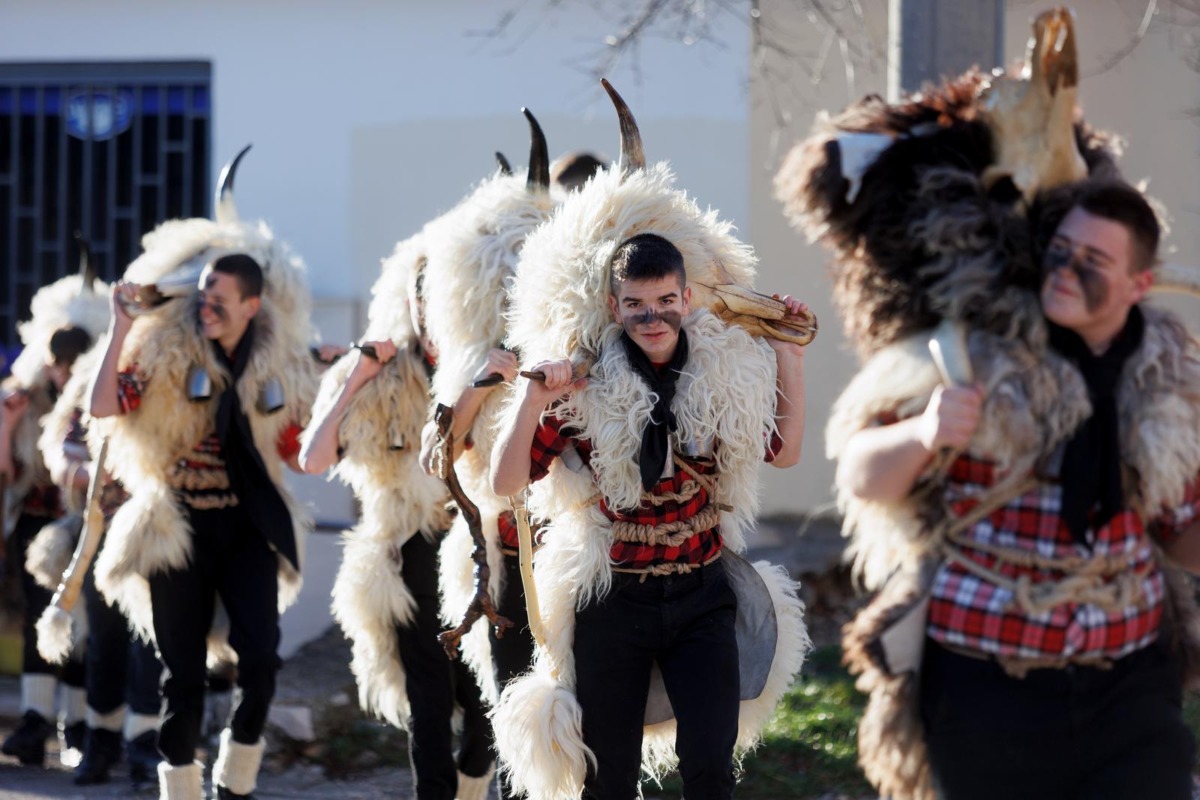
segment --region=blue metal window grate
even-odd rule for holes
[[[205,62],[0,64],[0,345],[17,345],[15,323],[28,317],[31,296],[41,286],[75,270],[78,261],[73,233],[80,230],[93,246],[99,274],[108,281],[116,278],[140,251],[140,237],[164,219],[210,214],[211,65]]]

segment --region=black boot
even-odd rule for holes
[[[157,732],[149,729],[126,743],[126,749],[130,778],[136,787],[146,784],[157,784],[157,766],[161,760],[161,756],[157,749]]]
[[[73,781],[77,785],[89,785],[108,782],[110,770],[121,760],[122,738],[118,732],[97,728],[90,728],[87,732],[83,759],[75,770]]]
[[[55,726],[38,712],[31,709],[25,712],[19,725],[5,740],[0,748],[0,752],[18,758],[21,764],[43,766],[45,757],[46,739],[55,733]]]
[[[218,800],[255,800],[255,796],[251,794],[247,795],[237,794],[222,786],[216,786],[216,795]]]

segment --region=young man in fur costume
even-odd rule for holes
[[[1190,798],[1191,737],[1180,718],[1181,667],[1196,665],[1195,607],[1190,587],[1159,548],[1193,570],[1200,466],[1200,363],[1194,339],[1174,316],[1139,303],[1150,285],[1159,234],[1154,214],[1139,193],[1120,183],[1106,137],[1084,125],[1073,101],[1078,79],[1071,17],[1057,10],[1036,19],[1028,69],[1019,76],[985,76],[975,71],[891,105],[871,96],[825,121],[792,152],[776,183],[793,221],[836,251],[835,298],[866,362],[836,403],[827,431],[827,453],[838,461],[837,486],[856,569],[875,597],[844,632],[845,660],[871,697],[859,727],[859,763],[881,794],[900,800],[975,798]]]
[[[1195,744],[1181,716],[1181,660],[1164,623],[1166,578],[1155,554],[1158,545],[1178,564],[1200,573],[1200,352],[1177,319],[1139,304],[1151,284],[1160,230],[1153,211],[1136,190],[1119,183],[1099,183],[1079,187],[1045,249],[1041,304],[1048,323],[1048,366],[1059,372],[1055,409],[1027,409],[1049,434],[1041,441],[996,436],[1021,422],[1006,400],[1021,379],[995,371],[1013,366],[1001,356],[985,366],[978,385],[934,388],[924,408],[885,410],[878,425],[851,434],[840,447],[838,486],[861,503],[899,504],[920,488],[939,452],[958,452],[937,489],[951,514],[969,520],[945,538],[929,601],[920,708],[934,788],[944,798],[1190,798]],[[997,505],[986,500],[1014,478],[1021,488]]]
[[[143,240],[145,252],[127,268],[126,282],[115,287],[112,329],[104,358],[94,380],[90,410],[98,433],[108,436],[110,469],[132,495],[115,515],[96,561],[96,584],[105,598],[118,604],[139,633],[153,638],[164,663],[164,711],[158,738],[160,791],[165,798],[200,798],[203,784],[202,765],[194,762],[204,707],[206,647],[218,596],[229,619],[228,645],[238,658],[237,694],[212,775],[218,797],[250,796],[265,746],[261,737],[278,670],[279,612],[294,600],[300,584],[300,558],[311,521],[283,486],[282,466],[297,468],[299,424],[306,422],[316,387],[316,365],[308,349],[312,336],[309,296],[302,262],[263,225],[241,221],[231,200],[235,161],[223,171],[214,220],[196,218],[165,222]],[[187,294],[131,319],[125,304],[155,296],[148,286],[179,284],[199,265],[204,265]]]
[[[26,567],[27,553],[39,532],[63,513],[60,495],[37,447],[44,415],[52,410],[55,399],[66,384],[76,361],[91,345],[107,323],[106,302],[91,273],[66,277],[38,291],[31,304],[31,320],[18,328],[25,348],[13,364],[12,375],[6,382],[0,407],[0,471],[7,479],[8,493],[1,499],[8,513],[20,509],[6,547],[13,571],[19,571],[25,607],[22,677],[22,719],[20,725],[6,738],[0,750],[26,764],[43,764],[46,738],[55,732],[56,694],[62,693],[64,749],[77,757],[84,745],[86,708],[83,661],[69,658],[61,669],[45,660],[37,650],[36,622],[52,599],[52,590],[41,586]]]
[[[508,341],[546,377],[520,386],[498,432],[490,480],[497,495],[519,495],[530,481],[529,511],[550,523],[533,567],[538,598],[530,616],[539,644],[534,671],[509,683],[493,716],[502,763],[517,789],[534,798],[583,797],[627,800],[638,795],[639,766],[656,776],[678,762],[686,796],[732,797],[735,748],[750,746],[803,659],[807,641],[793,581],[766,563],[751,567],[736,557],[757,506],[757,469],[765,458],[781,468],[798,460],[803,426],[802,350],[792,343],[769,347],[703,308],[712,298],[701,290],[717,283],[751,283],[754,257],[724,226],[675,189],[665,164],[645,169],[635,123],[624,104],[607,85],[618,107],[624,136],[621,161],[566,199],[553,219],[526,240],[514,289]],[[738,610],[749,614],[766,609],[775,619],[767,652],[757,652],[734,631]],[[744,605],[738,586],[745,577],[761,589],[761,606]],[[589,352],[594,360],[585,380],[576,364]],[[786,299],[788,313],[803,313],[803,304]]]
[[[418,458],[421,427],[426,419],[436,352],[418,331],[421,319],[419,287],[426,260],[426,230],[396,246],[373,290],[368,327],[357,353],[341,359],[324,376],[300,455],[304,470],[314,474],[330,468],[353,488],[362,506],[362,521],[345,535],[345,550],[333,590],[333,613],[353,644],[353,668],[363,708],[407,731],[418,800],[479,800],[487,795],[493,763],[491,729],[478,685],[461,660],[450,661],[437,639],[441,629],[438,588],[438,550],[448,525],[446,485],[422,471]],[[461,749],[454,755],[452,721],[456,707],[462,710]]]
[[[159,758],[156,742],[160,702],[159,685],[161,666],[152,644],[132,635],[124,615],[102,598],[96,588],[93,571],[89,568],[82,587],[84,621],[87,704],[87,732],[82,759],[75,771],[74,782],[79,786],[106,782],[113,767],[121,760],[124,749],[134,787],[156,781]],[[95,466],[86,429],[91,421],[85,410],[90,381],[105,347],[101,345],[82,355],[53,410],[44,419],[44,429],[39,446],[50,475],[60,489],[72,514],[60,522],[46,527],[38,536],[30,552],[28,567],[45,589],[55,590],[65,579],[85,514],[90,475]],[[66,659],[80,631],[61,628],[62,621],[71,626],[70,616],[59,620],[50,608],[38,622],[38,648],[46,659],[55,662]],[[106,479],[97,500],[106,526],[128,495],[118,481]]]

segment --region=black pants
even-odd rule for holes
[[[125,617],[118,609],[106,603],[95,587],[92,571],[89,571],[83,587],[89,628],[86,654],[88,707],[105,715],[127,703],[132,714],[157,715],[160,707],[159,685],[161,666],[152,646],[132,635]]]
[[[206,637],[211,627],[216,597],[220,597],[230,620],[229,644],[238,655],[238,677],[230,724],[234,742],[255,745],[261,736],[275,688],[276,674],[281,664],[277,652],[280,637],[278,608],[277,557],[240,507],[209,510],[187,510],[194,531],[192,561],[186,568],[150,575],[154,630],[163,667],[162,689],[164,712],[158,739],[159,751],[172,766],[192,763],[202,724],[206,671]]]
[[[652,665],[658,663],[677,722],[676,748],[684,796],[690,800],[733,797],[734,783],[732,756],[737,734],[739,695],[739,664],[735,632],[736,600],[721,560],[685,575],[650,577],[616,573],[609,595],[577,612],[574,643],[577,697],[582,709],[584,742],[593,750],[599,766],[587,773],[583,797],[595,800],[630,800],[637,796],[643,723]]]
[[[1117,661],[1110,670],[1087,667],[1033,670],[1023,679],[1010,678],[997,663],[956,654],[930,642],[926,649],[921,688],[921,709],[931,764],[942,800],[980,800],[1020,798],[1024,800],[1191,800],[1191,769],[1194,758],[1194,741],[1181,716],[1181,676],[1179,664],[1162,646],[1154,645]]]
[[[492,762],[493,741],[490,724],[478,685],[461,658],[450,661],[436,637],[440,631],[437,558],[437,547],[418,532],[401,549],[403,579],[416,600],[415,618],[411,626],[398,626],[396,632],[400,659],[406,673],[406,689],[410,706],[409,735],[410,761],[414,767],[417,800],[454,800],[457,788],[457,771],[474,778],[484,775]],[[456,703],[463,711],[459,756],[453,754],[451,722]]]
[[[533,658],[534,646],[520,573],[519,557],[515,555],[505,555],[503,559],[504,583],[497,607],[499,613],[514,623],[513,627],[506,630],[503,637],[497,637],[494,628],[489,629],[495,679],[501,693],[513,678],[528,671]],[[499,786],[500,800],[507,800],[518,796],[507,781],[500,779]]]
[[[28,548],[41,529],[55,520],[50,517],[25,513],[18,518],[9,542],[9,558],[15,560],[14,568],[19,570],[24,606],[22,668],[22,674],[42,674],[55,676],[70,687],[83,688],[86,680],[84,662],[73,658],[60,667],[50,663],[43,659],[37,649],[37,637],[36,624],[52,601],[54,592],[39,585],[25,567]]]

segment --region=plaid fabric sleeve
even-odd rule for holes
[[[783,440],[777,431],[774,431],[767,440],[764,456],[764,460],[767,464],[773,462],[783,446]]]
[[[138,371],[137,364],[125,368],[118,373],[118,399],[122,409],[122,413],[131,413],[138,408],[145,390],[145,380]]]
[[[535,432],[531,448],[530,481],[535,482],[545,477],[548,473],[553,462],[571,443],[571,436],[564,432],[564,422],[554,414],[545,415]]]
[[[280,433],[276,443],[276,449],[281,459],[287,461],[299,454],[301,447],[299,440],[303,430],[300,426],[293,421]]]
[[[1172,508],[1168,509],[1156,519],[1150,527],[1150,531],[1158,542],[1163,545],[1169,545],[1175,540],[1191,525],[1200,520],[1200,476],[1197,476],[1187,488],[1182,503]]]

